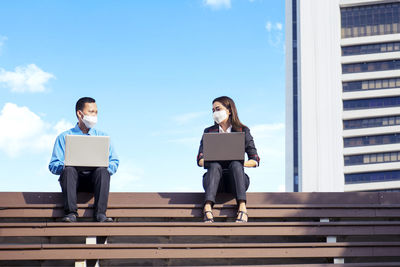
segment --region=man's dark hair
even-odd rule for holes
[[[88,97],[83,97],[79,99],[76,104],[75,112],[77,113],[78,109],[79,110],[83,111],[83,109],[86,103],[94,103],[96,102],[94,98]]]

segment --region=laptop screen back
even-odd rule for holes
[[[233,133],[205,133],[203,136],[203,149],[204,159],[205,163],[209,162],[218,161],[231,161],[236,160],[244,162],[245,144],[245,132],[235,132]]]
[[[85,167],[108,167],[109,163],[109,145],[110,141],[109,136],[96,136],[74,135],[66,135],[65,152],[65,159],[64,166]]]

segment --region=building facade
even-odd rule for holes
[[[286,0],[286,184],[286,191],[320,192],[400,190],[400,1],[382,0]]]

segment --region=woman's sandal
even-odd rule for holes
[[[212,211],[204,211],[204,215],[203,220],[205,223],[213,223],[214,221],[214,217]],[[207,215],[208,213],[211,214],[211,218],[210,219]]]
[[[248,213],[243,211],[238,211],[237,216],[239,217],[236,219],[236,223],[244,223],[248,221]],[[246,215],[246,219],[243,219],[243,216]]]

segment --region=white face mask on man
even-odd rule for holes
[[[228,118],[228,115],[226,110],[224,109],[222,110],[221,110],[213,112],[213,118],[216,123],[219,124],[223,121]]]
[[[97,121],[97,116],[84,115],[83,119],[82,117],[82,122],[84,123],[86,127],[90,129],[91,128],[92,128],[96,125]]]

